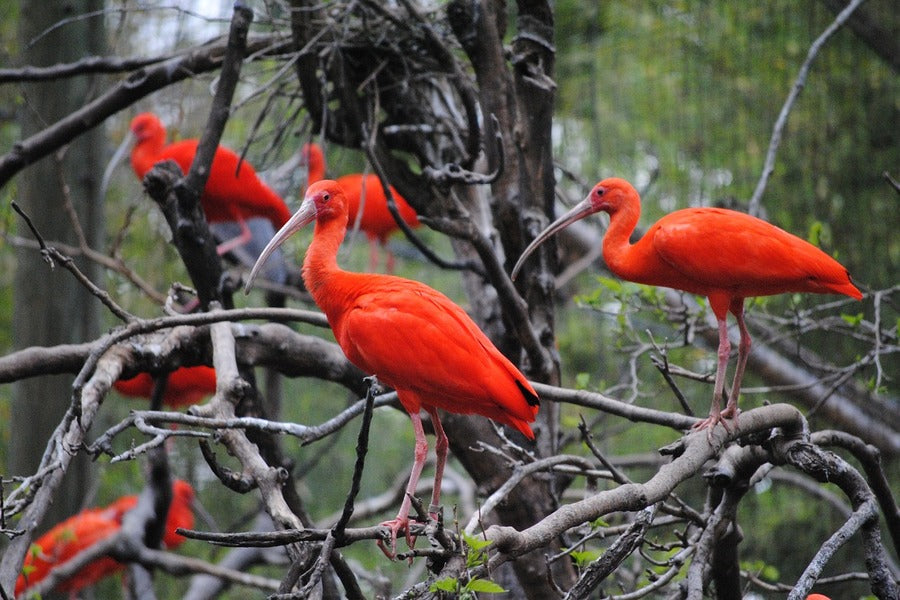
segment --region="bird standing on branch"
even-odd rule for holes
[[[56,568],[75,558],[79,554],[96,544],[114,535],[120,530],[125,513],[134,508],[138,502],[137,495],[129,495],[118,499],[107,507],[86,509],[56,525],[35,542],[26,557],[21,574],[16,582],[15,595],[18,596],[44,579]],[[167,549],[174,549],[186,539],[175,531],[179,528],[191,529],[195,523],[192,505],[194,498],[194,490],[186,481],[176,480],[173,484],[173,494],[165,524],[163,543]],[[101,579],[122,570],[124,565],[109,557],[100,557],[55,587],[58,591],[68,593],[74,598],[78,591],[94,584]]]
[[[298,230],[315,220],[314,235],[303,264],[303,280],[316,303],[324,312],[342,350],[353,364],[396,390],[401,404],[409,414],[415,430],[415,459],[404,499],[395,519],[382,523],[390,529],[390,549],[384,552],[393,557],[398,532],[405,530],[408,544],[413,545],[408,523],[411,500],[427,456],[427,444],[420,413],[421,409],[430,415],[436,438],[436,466],[430,513],[438,510],[442,477],[449,443],[439,420],[438,409],[463,414],[479,414],[516,429],[530,439],[535,439],[529,423],[535,420],[539,403],[538,396],[524,376],[489,340],[462,308],[441,293],[421,283],[389,275],[353,273],[342,270],[337,263],[337,252],[348,225],[348,199],[338,182],[325,179],[308,187],[301,207],[271,241],[252,271],[245,289],[249,289],[258,270],[270,252]]]
[[[672,288],[707,297],[718,322],[719,334],[718,361],[711,409],[708,418],[696,423],[695,429],[712,428],[738,415],[738,395],[752,341],[744,320],[744,298],[793,292],[837,293],[861,300],[862,294],[851,282],[848,272],[843,266],[815,246],[760,219],[735,211],[717,208],[687,208],[668,214],[654,224],[639,241],[631,245],[630,238],[640,217],[640,198],[634,187],[624,179],[610,178],[597,183],[585,199],[550,225],[533,240],[518,260],[511,275],[514,280],[525,260],[541,243],[571,223],[596,212],[608,212],[611,221],[603,240],[603,257],[610,271],[622,279],[639,283]],[[726,318],[729,311],[736,317],[740,338],[736,370],[726,408],[721,410],[726,370],[731,348],[728,336]]]
[[[392,274],[394,270],[394,256],[387,246],[387,238],[400,229],[388,207],[386,195],[378,175],[355,173],[342,176],[335,180],[343,187],[348,203],[348,221],[351,228],[359,220],[359,229],[366,234],[370,247],[370,271],[376,271],[378,263],[378,245],[386,251],[386,271]],[[311,143],[304,145],[301,151],[308,168],[308,185],[324,179],[326,169],[324,155],[321,148],[317,144]],[[388,186],[398,211],[404,222],[413,229],[420,225],[416,212],[393,187]],[[363,215],[358,216],[361,206]]]

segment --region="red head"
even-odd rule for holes
[[[632,207],[636,200],[639,202],[639,196],[635,188],[626,180],[619,178],[607,178],[596,184],[592,189],[587,198],[569,212],[567,216],[572,215],[576,208],[581,207],[579,216],[570,216],[569,223],[594,213],[603,211],[612,214],[625,206]],[[586,209],[589,205],[590,210]]]
[[[815,593],[816,594],[811,594],[807,596],[806,600],[830,600],[830,598],[824,595]]]
[[[156,139],[165,140],[166,130],[161,120],[154,113],[146,112],[137,115],[131,122],[130,127],[131,133],[137,138],[138,142],[150,139]]]
[[[551,224],[536,237],[521,255],[510,276],[514,280],[526,258],[545,240],[574,222],[595,213],[604,211],[612,215],[624,207],[640,210],[639,195],[633,186],[625,180],[620,178],[607,178],[596,184],[586,198]]]
[[[253,281],[272,252],[294,233],[314,221],[325,223],[336,219],[341,220],[346,228],[348,213],[347,200],[343,190],[337,182],[332,180],[323,180],[313,184],[308,187],[300,207],[289,220],[272,238],[260,254],[245,284],[245,292],[249,292]]]

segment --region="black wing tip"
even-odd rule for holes
[[[536,393],[527,387],[520,381],[517,379],[515,382],[529,406],[540,406],[540,400]]]

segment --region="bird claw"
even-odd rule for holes
[[[384,542],[381,538],[377,542],[378,547],[389,559],[394,560],[396,557],[396,543],[397,537],[400,531],[405,531],[405,537],[409,548],[414,548],[416,537],[411,535],[409,518],[404,518],[398,517],[392,520],[382,522],[380,526],[389,528],[390,534],[390,542],[389,546],[385,546]]]
[[[717,424],[721,424],[728,434],[732,434],[732,428],[727,421],[736,419],[740,411],[735,407],[729,406],[724,410],[710,414],[707,418],[699,421],[692,426],[692,431],[701,431],[705,429],[707,433],[707,439],[712,444],[712,433]]]

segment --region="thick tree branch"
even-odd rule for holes
[[[895,552],[900,556],[900,510],[894,497],[882,465],[880,453],[874,446],[865,443],[860,439],[845,432],[832,430],[812,432],[811,441],[821,447],[835,446],[848,449],[861,464],[866,475],[868,483],[881,507],[891,536],[894,544]]]
[[[626,484],[611,490],[602,492],[584,500],[563,506],[540,522],[523,531],[516,531],[508,527],[492,526],[486,533],[486,538],[492,540],[498,553],[491,561],[492,565],[501,563],[510,558],[542,546],[550,539],[577,525],[594,520],[613,510],[637,511],[666,498],[677,485],[698,473],[704,463],[715,455],[715,449],[727,440],[780,426],[787,436],[803,429],[803,418],[796,409],[788,405],[779,404],[743,412],[738,418],[731,434],[718,427],[713,433],[713,444],[708,444],[706,432],[698,432],[685,437],[679,456],[670,463],[662,466],[656,474],[645,483]]]

